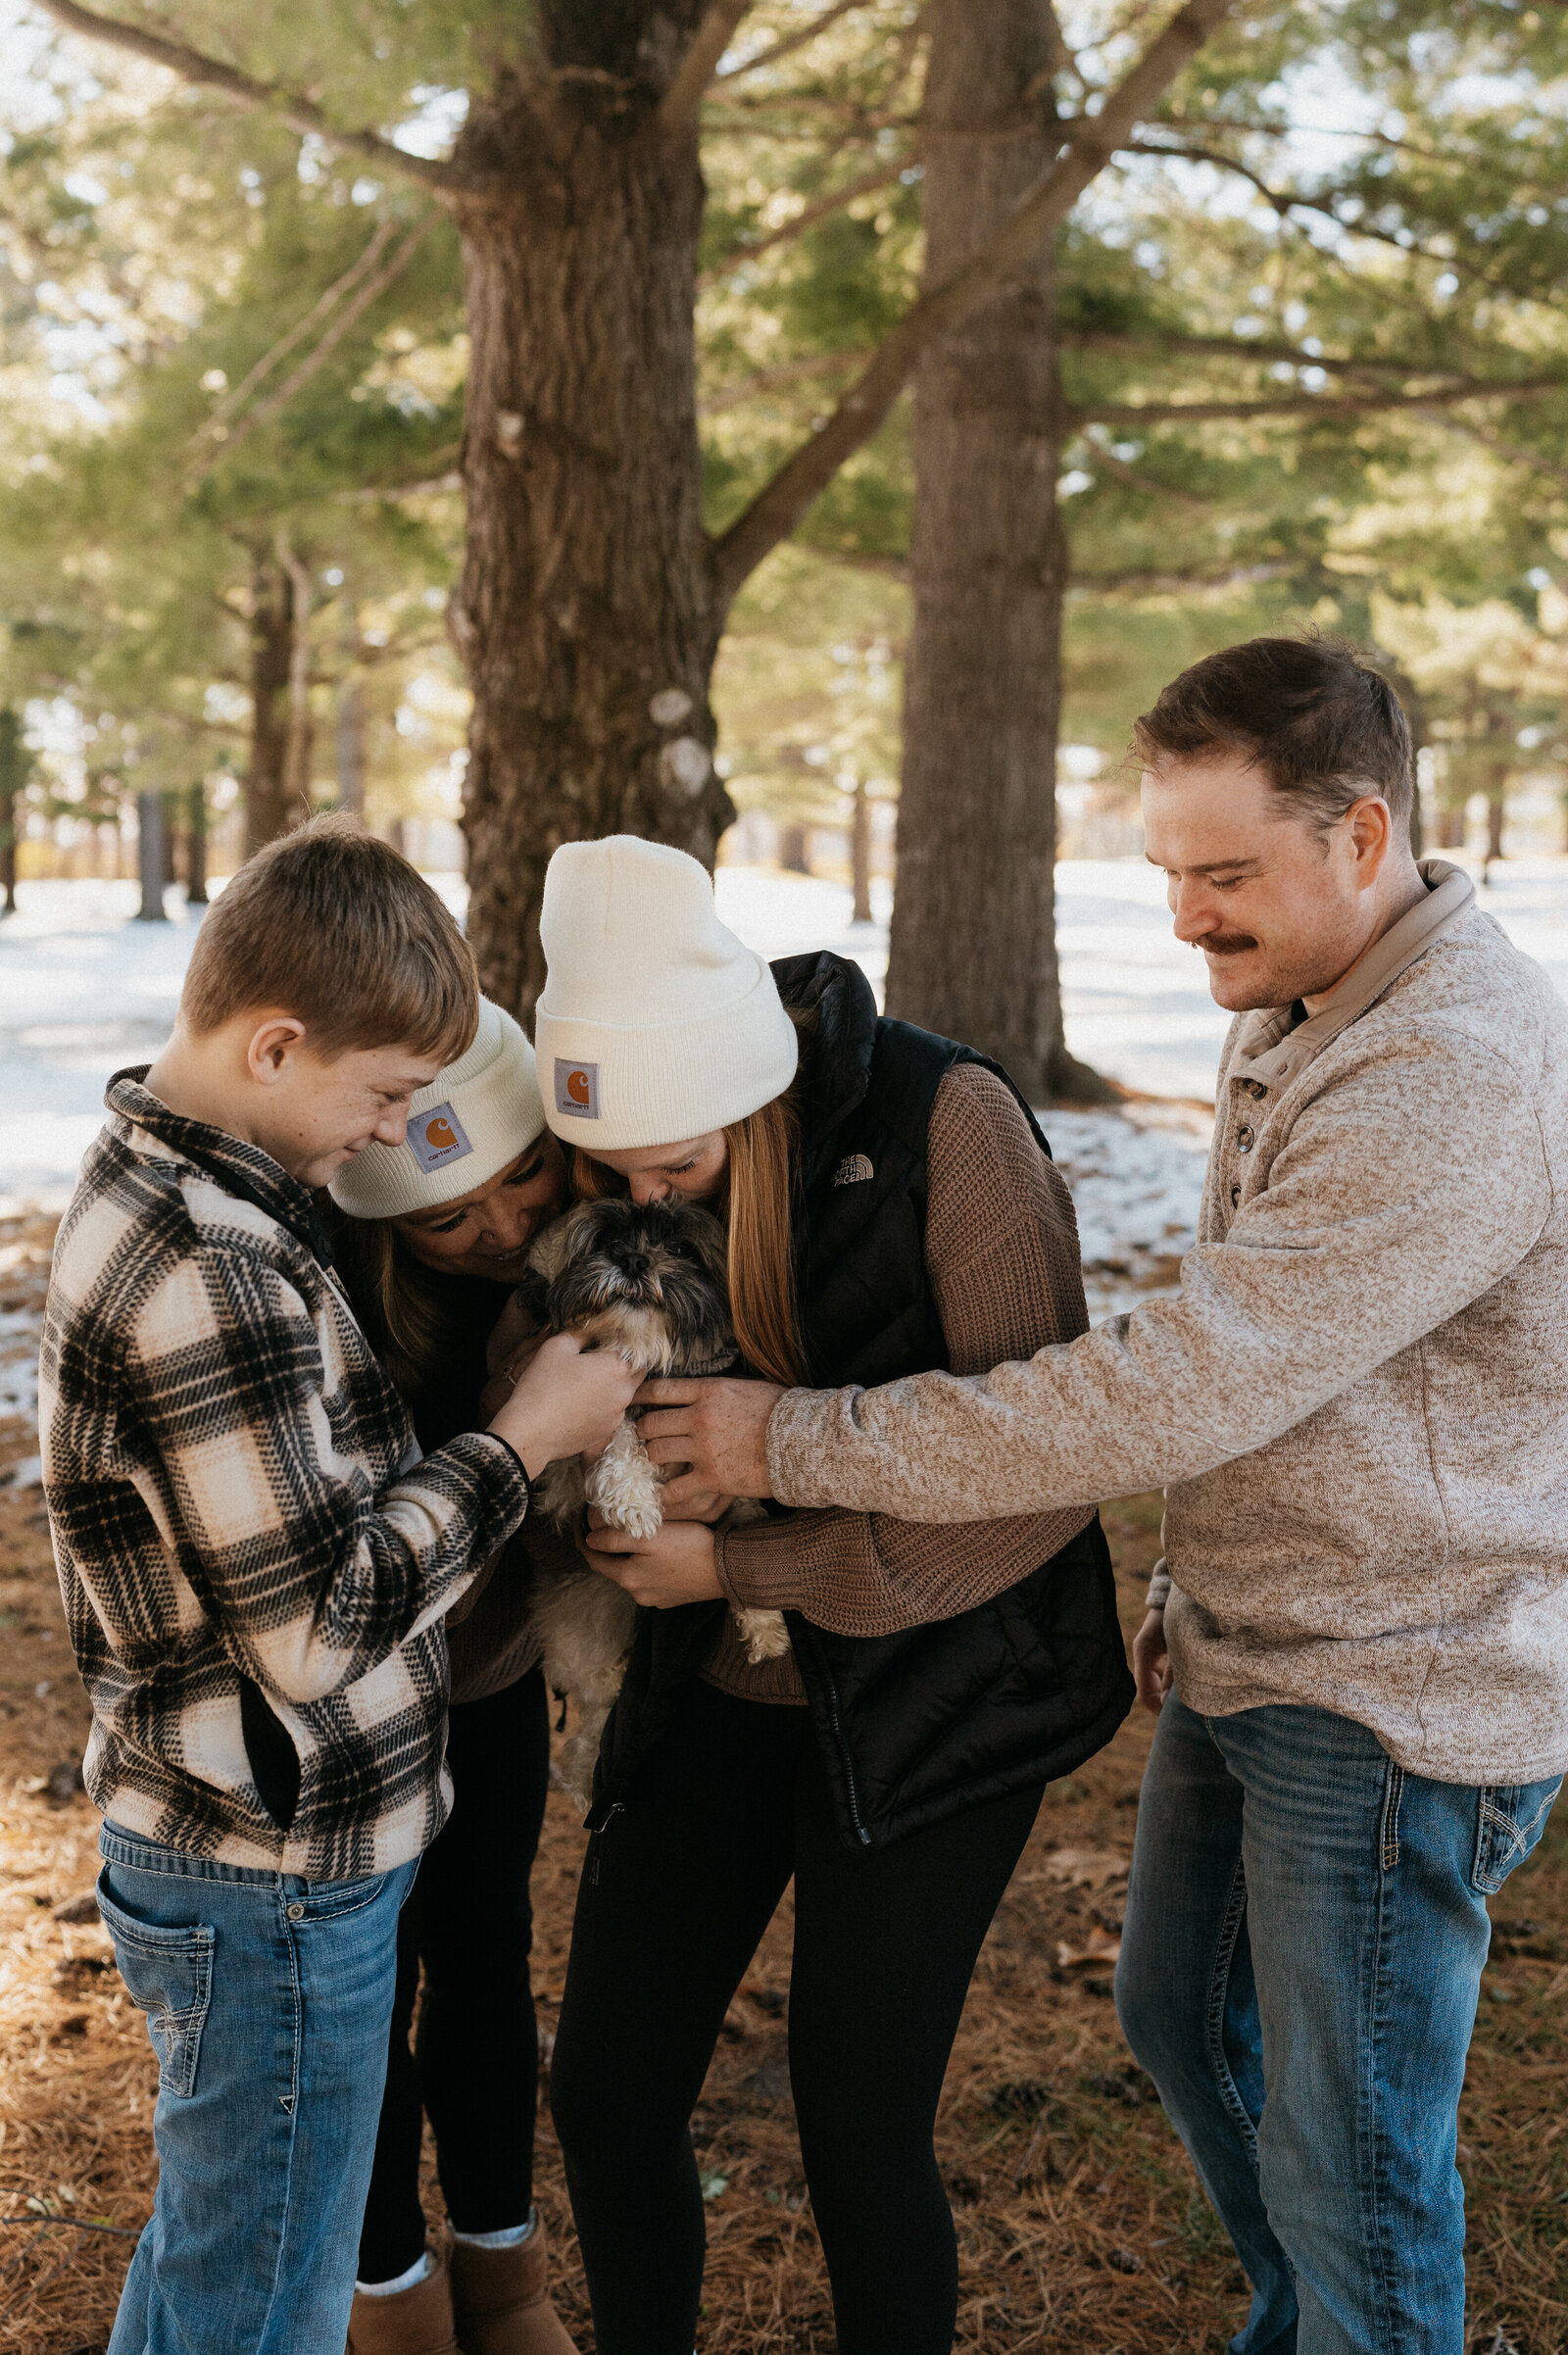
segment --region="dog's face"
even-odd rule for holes
[[[576,1331],[588,1341],[620,1350],[634,1366],[661,1373],[693,1369],[727,1360],[734,1353],[726,1299],[727,1243],[723,1228],[711,1214],[694,1204],[669,1202],[638,1205],[624,1199],[612,1198],[579,1203],[539,1238],[530,1262],[547,1286],[545,1318],[553,1329]]]

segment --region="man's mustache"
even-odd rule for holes
[[[1216,932],[1204,936],[1195,944],[1207,956],[1227,956],[1238,955],[1254,949],[1259,945],[1253,936]]]

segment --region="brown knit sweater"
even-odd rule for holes
[[[1045,1160],[1012,1095],[979,1065],[958,1064],[941,1082],[929,1125],[925,1261],[955,1374],[975,1374],[1084,1333],[1088,1325],[1072,1199],[1059,1173]],[[717,1577],[733,1603],[765,1608],[796,1607],[816,1625],[841,1634],[878,1636],[955,1615],[996,1596],[1044,1562],[1094,1517],[1092,1505],[941,1527],[836,1509],[805,1510],[719,1536],[716,1552]],[[743,1698],[803,1703],[805,1693],[792,1655],[754,1669],[730,1619],[703,1670],[706,1681]]]

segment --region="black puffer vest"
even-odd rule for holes
[[[956,1616],[878,1639],[836,1635],[788,1612],[793,1646],[848,1842],[874,1847],[1021,1787],[1065,1775],[1105,1743],[1133,1700],[1106,1545],[1097,1519],[1047,1563],[997,1598]],[[818,1015],[801,1080],[804,1213],[797,1238],[803,1325],[814,1386],[872,1385],[947,1365],[946,1346],[925,1267],[926,1132],[941,1079],[956,1062],[978,1062],[1011,1080],[973,1051],[877,1014],[869,986],[856,965],[826,953],[781,960],[773,968],[785,1004]],[[606,1731],[589,1829],[603,1828],[680,1707],[687,1687],[710,1652],[725,1605],[716,1602],[643,1613],[622,1689]],[[1043,1153],[1050,1150],[1024,1104]]]

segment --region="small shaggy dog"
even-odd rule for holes
[[[593,1344],[616,1349],[637,1370],[655,1374],[720,1374],[735,1365],[738,1354],[727,1309],[725,1231],[710,1212],[687,1202],[637,1204],[611,1197],[578,1204],[545,1229],[532,1247],[524,1297],[546,1331],[572,1330]],[[564,1750],[564,1780],[586,1809],[603,1728],[619,1688],[635,1625],[636,1605],[614,1582],[585,1567],[537,1575],[529,1611],[544,1640],[544,1670],[551,1688],[577,1700],[580,1725]],[[653,1466],[628,1414],[598,1460],[585,1470],[577,1456],[551,1463],[536,1485],[537,1507],[563,1527],[588,1506],[598,1506],[610,1524],[649,1538],[662,1526],[660,1488],[675,1469]],[[734,1616],[754,1664],[785,1653],[790,1641],[780,1612],[735,1608]],[[725,1518],[729,1526],[762,1517],[761,1505],[739,1499]]]

